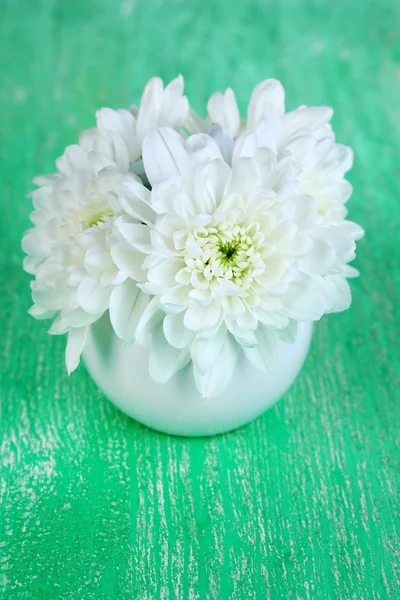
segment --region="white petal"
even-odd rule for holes
[[[124,182],[124,186],[127,191],[126,195],[119,198],[120,205],[125,212],[139,221],[149,225],[154,224],[156,218],[156,214],[154,210],[151,206],[151,192],[140,183],[132,180]]]
[[[36,319],[41,320],[43,320],[54,317],[56,313],[53,311],[49,311],[42,308],[36,305],[32,305],[28,310],[28,314],[29,314]]]
[[[99,314],[107,310],[110,296],[110,289],[101,286],[98,277],[94,276],[86,276],[78,286],[77,295],[78,304],[83,308],[83,310],[91,314]]]
[[[136,119],[129,110],[122,109],[118,110],[113,110],[109,108],[104,108],[96,112],[97,125],[102,137],[108,140],[112,148],[113,153],[113,157],[121,172],[128,173],[130,163],[138,159],[140,155],[141,145],[136,133]],[[93,149],[104,154],[105,150],[103,145],[96,141]]]
[[[182,309],[187,305],[188,299],[188,295],[192,287],[189,285],[177,285],[168,289],[163,293],[160,299],[160,302],[165,309],[165,305],[175,305],[178,311]]]
[[[360,273],[359,272],[356,268],[347,264],[348,265],[343,265],[341,269],[342,274],[345,275],[346,278],[351,278],[358,277]]]
[[[297,340],[298,326],[298,321],[290,320],[287,326],[281,329],[276,330],[277,337],[282,341],[286,343],[293,343]]]
[[[31,284],[33,302],[43,310],[48,311],[61,310],[69,305],[73,294],[73,290],[67,288],[67,286],[62,286],[52,287],[33,281]]]
[[[211,329],[218,323],[221,315],[221,306],[216,302],[211,302],[208,306],[196,305],[189,306],[185,313],[184,322],[185,327],[195,332],[197,331]]]
[[[189,293],[189,297],[196,301],[199,304],[205,306],[209,305],[212,300],[212,291],[208,288],[209,289],[204,289],[198,288],[200,289],[192,289]]]
[[[300,133],[290,137],[281,149],[281,151],[290,152],[293,161],[302,166],[303,169],[312,168],[310,163],[314,160],[313,154],[315,147],[315,140],[311,134]]]
[[[175,314],[167,314],[163,321],[163,329],[165,337],[169,344],[173,347],[179,349],[185,348],[192,341],[194,333],[184,326],[183,320],[184,314],[182,313],[177,313]]]
[[[150,229],[148,226],[143,224],[126,222],[123,217],[118,217],[114,223],[114,231],[121,240],[139,251],[147,254],[152,252],[153,248],[151,244]]]
[[[327,299],[324,291],[323,280],[317,276],[314,277],[303,275],[296,280],[289,284],[288,290],[282,298],[282,304],[288,317],[295,320],[302,321],[308,321],[319,320],[327,309]]]
[[[162,108],[158,124],[160,126],[169,126],[179,130],[186,122],[189,115],[189,104],[186,96],[183,96],[184,84],[184,80],[182,75],[179,76],[170,82],[165,88],[163,95]]]
[[[249,330],[253,330],[257,329],[258,321],[254,314],[252,310],[248,309],[248,310],[238,317],[237,322],[239,327],[243,329]]]
[[[37,176],[33,179],[33,183],[38,186],[42,186],[51,185],[58,179],[59,179],[59,174],[43,174]]]
[[[24,234],[22,240],[22,249],[24,253],[33,255],[37,255],[40,247],[41,249],[41,245],[43,234],[39,228],[29,228]]]
[[[136,283],[129,279],[114,289],[111,293],[109,307],[110,320],[116,335],[129,344],[135,342],[137,325],[150,301],[150,297],[145,294],[137,287]]]
[[[197,389],[204,399],[207,399],[218,396],[226,387],[229,383],[233,374],[239,354],[239,347],[233,337],[228,334],[225,339],[221,350],[212,367],[206,374],[202,374],[194,367],[194,375]]]
[[[150,348],[149,361],[149,373],[154,380],[161,383],[167,382],[174,374],[185,366],[189,362],[190,358],[189,350],[185,348],[181,350],[174,348],[166,341],[161,324],[155,332],[153,338]]]
[[[136,328],[136,336],[138,344],[143,344],[148,336],[153,333],[154,329],[157,327],[164,317],[165,313],[160,309],[159,305],[159,301],[157,297],[153,297],[150,301],[146,308],[144,309]]]
[[[240,195],[244,198],[250,197],[254,194],[259,191],[260,173],[256,163],[251,158],[241,157],[234,161],[232,167],[232,177],[229,186],[229,188],[232,194]]]
[[[330,305],[327,312],[337,312],[347,310],[351,304],[351,290],[346,278],[342,274],[332,275],[326,277],[326,281],[330,284],[329,293],[329,301]]]
[[[332,108],[320,106],[321,107],[307,107],[303,106],[293,111],[286,113],[283,117],[283,138],[285,138],[292,134],[293,132],[303,128],[307,128],[312,132],[316,131],[328,122],[331,118],[333,114]]]
[[[155,211],[160,215],[164,213],[174,213],[175,209],[175,202],[177,197],[182,196],[183,198],[183,203],[191,203],[189,198],[182,186],[182,180],[180,176],[176,176],[172,177],[169,177],[165,180],[157,184],[153,184],[151,192],[151,204]]]
[[[253,348],[244,348],[245,355],[252,364],[258,369],[267,372],[273,368],[276,362],[277,348],[277,338],[276,333],[274,330],[267,328],[260,324],[255,333],[258,341],[258,346]]]
[[[313,248],[300,262],[301,270],[309,274],[327,274],[334,264],[336,259],[336,254],[330,245],[321,240],[314,240]]]
[[[267,298],[267,300],[263,299],[261,305],[253,309],[256,317],[259,321],[265,325],[275,328],[283,328],[287,326],[290,319],[280,311],[276,310],[277,299],[273,298],[271,303],[271,298]],[[279,303],[279,307],[282,311],[282,308]]]
[[[233,320],[227,320],[226,323],[229,330],[235,338],[238,343],[242,346],[249,347],[255,347],[259,343],[253,330],[245,328],[239,325],[239,323]],[[256,326],[259,324],[256,320]]]
[[[199,116],[190,106],[189,108],[189,113],[185,124],[185,128],[188,132],[192,134],[205,132],[210,125],[208,118],[204,119]]]
[[[62,335],[68,332],[68,328],[60,317],[57,317],[53,322],[51,326],[47,332],[51,335]]]
[[[163,81],[158,77],[154,77],[150,79],[145,88],[141,100],[140,107],[138,112],[136,128],[139,139],[143,141],[146,135],[152,131],[158,125],[159,117],[161,113],[163,100]]]
[[[313,241],[315,245],[318,239],[319,240],[329,245],[336,254],[336,261],[340,263],[345,263],[350,261],[354,258],[355,244],[351,231],[351,229],[345,226],[344,227],[338,226],[340,227],[332,227],[328,228],[322,227],[313,231]]]
[[[95,274],[105,269],[109,262],[109,253],[105,251],[99,251],[96,247],[92,247],[85,253],[84,264],[86,271],[90,274]]]
[[[226,310],[228,315],[236,318],[240,316],[245,312],[246,308],[244,304],[242,299],[238,296],[234,295],[235,296],[227,296],[224,300],[224,306]]]
[[[349,230],[354,240],[358,240],[362,238],[363,237],[365,233],[362,227],[359,225],[351,221],[346,220],[343,225]]]
[[[81,354],[83,352],[86,342],[89,328],[87,327],[72,328],[68,335],[68,339],[66,349],[66,353],[65,357],[67,370],[69,375],[75,370],[79,363]]]
[[[236,137],[238,135],[240,128],[240,115],[235,96],[231,88],[228,88],[224,94],[218,92],[210,97],[207,107],[210,119],[213,123],[217,123],[223,126],[232,138]]]
[[[188,138],[185,143],[185,149],[194,168],[216,158],[222,159],[222,154],[215,140],[210,136],[205,133],[200,133],[202,134],[193,135]]]
[[[228,279],[221,278],[217,278],[218,283],[222,294],[227,297],[232,296],[245,296],[247,292],[240,287]]]
[[[270,112],[261,119],[254,131],[257,139],[257,143],[259,147],[265,147],[270,149],[274,152],[277,152],[278,145],[282,134],[282,129],[280,116],[275,112]]]
[[[262,82],[255,87],[251,96],[248,109],[248,126],[251,131],[258,126],[262,119],[266,117],[270,112],[274,113],[278,116],[283,116],[285,109],[285,96],[282,84],[278,80],[270,79]]]
[[[90,171],[90,168],[88,158],[88,153],[84,149],[77,145],[69,145],[65,150],[63,156],[56,160],[56,165],[58,170],[63,173],[67,175],[73,176],[77,172]]]
[[[217,145],[224,160],[227,164],[231,165],[233,152],[235,145],[233,139],[221,125],[217,124],[213,124],[207,131],[207,134],[214,140]]]
[[[192,168],[187,154],[184,148],[184,140],[177,132],[170,128],[163,127],[155,130],[145,137],[143,144],[143,160],[146,174],[149,181],[152,186],[171,176],[181,176],[183,181],[190,184]]]
[[[221,159],[215,159],[196,169],[194,180],[194,193],[196,204],[197,214],[213,214],[215,210],[220,204],[225,194],[226,189],[230,180],[231,170],[229,166]]]
[[[62,311],[62,320],[65,327],[70,328],[84,327],[93,323],[101,317],[101,314],[90,314],[86,312],[80,307],[79,307],[71,311]]]
[[[207,339],[196,338],[193,342],[190,349],[191,355],[195,368],[202,374],[208,373],[221,351],[221,349],[227,335],[226,327],[222,325],[214,334]]]
[[[169,257],[161,263],[151,269],[148,273],[148,277],[149,281],[161,286],[164,290],[176,284],[176,274],[186,265],[182,257]]]
[[[110,248],[111,256],[115,264],[124,276],[129,277],[138,282],[145,282],[146,276],[143,266],[145,255],[141,252],[132,247],[126,243],[118,240],[114,240]]]
[[[35,275],[37,269],[40,264],[41,261],[40,257],[26,256],[25,256],[23,260],[23,267],[24,271],[30,274]]]
[[[254,133],[250,132],[246,132],[239,136],[236,140],[234,145],[232,161],[233,162],[242,157],[253,157],[256,153],[258,146],[257,141],[257,137]]]

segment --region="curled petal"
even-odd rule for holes
[[[149,227],[144,224],[127,222],[120,216],[114,223],[114,230],[120,240],[126,243],[137,250],[144,253],[150,253],[154,250],[151,244],[150,231]]]
[[[252,364],[258,369],[268,373],[275,365],[277,350],[277,336],[274,330],[267,328],[260,324],[255,333],[258,343],[257,347],[248,348],[244,348],[245,355]]]
[[[255,87],[251,96],[248,109],[248,127],[253,130],[261,121],[272,113],[274,113],[278,116],[282,116],[285,109],[285,97],[283,87],[279,81],[273,79],[269,79],[262,82]]]
[[[239,111],[235,96],[231,88],[228,88],[224,94],[218,92],[210,97],[207,108],[210,119],[213,123],[220,124],[228,133],[233,138],[239,134],[241,124]]]
[[[78,286],[77,295],[77,299],[80,306],[84,311],[94,315],[101,314],[108,309],[110,294],[110,289],[101,285],[97,276],[86,276]]]
[[[153,342],[150,348],[149,363],[149,371],[154,380],[161,383],[167,382],[174,374],[185,366],[190,360],[190,354],[187,348],[181,349],[177,349],[168,344],[163,332],[161,324],[156,330],[154,334]]]
[[[209,399],[218,396],[228,384],[231,379],[233,373],[240,353],[240,349],[233,337],[231,335],[227,335],[219,353],[215,360],[213,365],[210,370],[203,374],[194,365],[194,376],[197,389],[204,399]]]
[[[209,371],[214,363],[217,359],[220,353],[226,337],[227,333],[226,327],[221,326],[214,334],[207,339],[203,339],[198,337],[195,338],[190,348],[191,356],[195,369],[197,369],[199,373],[203,375]]]
[[[205,306],[201,305],[192,305],[185,311],[184,322],[185,327],[193,331],[208,330],[216,326],[220,319],[221,315],[221,306],[216,302],[214,301]]]
[[[109,306],[110,320],[114,330],[118,337],[129,344],[135,342],[137,327],[139,322],[150,301],[150,297],[142,292],[132,280],[128,279],[126,282],[116,287],[111,293]]]
[[[66,353],[65,357],[67,370],[69,375],[76,369],[79,363],[80,359],[82,353],[86,344],[89,328],[87,327],[81,327],[77,328],[72,328],[68,335],[68,339],[66,349]]]
[[[172,176],[180,176],[185,183],[189,186],[191,181],[192,169],[188,156],[184,148],[184,139],[176,132],[172,128],[163,127],[155,130],[147,135],[143,143],[143,160],[146,174],[151,185],[153,186]]]
[[[184,315],[181,311],[180,313],[170,314],[166,315],[163,321],[163,329],[165,338],[171,346],[178,349],[182,349],[188,346],[193,339],[194,335],[192,331],[188,330],[184,325],[183,319]]]

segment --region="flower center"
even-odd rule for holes
[[[258,223],[254,224],[234,225],[230,223],[219,223],[218,225],[205,228],[200,228],[193,232],[194,250],[191,248],[190,256],[186,256],[185,260],[187,267],[192,272],[196,285],[210,284],[214,281],[222,278],[230,281],[244,289],[248,289],[257,275],[265,269],[261,255],[264,245],[264,235],[260,233]]]
[[[95,212],[91,212],[84,216],[82,220],[83,225],[84,229],[88,229],[92,227],[97,226],[102,223],[105,223],[110,218],[114,216],[113,211],[109,207],[105,207],[100,209]]]
[[[220,252],[224,255],[226,260],[229,261],[237,254],[238,249],[238,245],[232,242],[228,242],[224,244],[222,243],[221,242],[220,248]]]

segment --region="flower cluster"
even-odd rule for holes
[[[149,369],[153,378],[162,383],[190,363],[198,391],[205,399],[219,394],[229,381],[241,352],[260,370],[272,369],[278,340],[295,341],[297,322],[319,320],[325,313],[346,310],[352,301],[347,279],[358,274],[349,263],[355,258],[355,241],[364,235],[361,227],[346,219],[346,204],[352,188],[344,178],[352,163],[351,149],[336,142],[330,123],[331,108],[304,106],[286,113],[283,87],[277,80],[267,80],[255,87],[249,102],[246,120],[241,119],[233,90],[214,94],[208,102],[208,116],[203,120],[191,109],[183,92],[183,80],[180,76],[165,87],[159,78],[153,78],[146,86],[139,107],[117,111],[105,108],[97,112],[97,126],[82,133],[78,145],[69,146],[57,163],[57,174],[36,178],[37,189],[32,193],[35,209],[31,216],[34,226],[24,235],[25,269],[33,275],[31,315],[41,319],[53,318],[50,334],[68,333],[66,356],[68,373],[76,369],[91,325],[108,311],[115,334],[127,343],[150,343]]]

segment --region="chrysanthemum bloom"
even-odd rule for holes
[[[352,165],[353,154],[350,148],[335,142],[335,136],[329,123],[334,111],[329,107],[312,107],[302,106],[290,112],[285,112],[285,100],[284,89],[279,81],[270,79],[262,82],[253,89],[248,107],[246,120],[241,120],[235,95],[229,87],[224,94],[217,92],[208,101],[208,118],[203,122],[202,129],[207,129],[211,123],[217,123],[224,127],[231,138],[235,138],[244,132],[255,132],[259,144],[279,153],[289,152],[297,169],[302,193],[312,195],[317,203],[318,212],[329,222],[336,222],[346,217],[347,213],[345,204],[352,192],[351,185],[343,178]]]
[[[142,158],[142,148],[144,137],[157,127],[168,126],[178,131],[182,131],[190,123],[189,105],[187,97],[183,95],[184,85],[184,78],[180,75],[164,88],[162,80],[157,77],[150,79],[144,90],[139,107],[133,106],[129,110],[123,109],[115,110],[108,108],[103,108],[97,112],[97,127],[84,131],[80,140],[81,145],[90,150],[95,150],[112,158],[121,173],[132,172],[137,174],[146,180]]]
[[[183,92],[183,80],[180,76],[165,87],[157,77],[147,84],[139,108],[124,110],[101,109],[97,114],[97,126],[82,133],[77,146],[70,146],[57,162],[58,174],[36,179],[39,189],[33,193],[35,210],[31,217],[35,227],[24,236],[25,269],[36,277],[31,289],[34,302],[31,312],[36,318],[54,318],[50,333],[69,333],[66,360],[69,373],[77,366],[91,324],[108,311],[115,333],[127,343],[151,339],[149,371],[157,381],[165,381],[191,361],[197,388],[204,397],[216,396],[228,382],[241,352],[259,369],[272,368],[277,340],[294,341],[297,322],[318,320],[324,313],[346,309],[351,302],[347,278],[358,273],[348,264],[354,258],[355,240],[362,236],[361,228],[346,220],[345,203],[352,189],[343,177],[352,164],[351,150],[336,143],[330,126],[331,108],[302,108],[285,114],[283,87],[271,79],[254,88],[245,122],[241,120],[232,90],[212,96],[208,106],[209,116],[204,122],[190,108]],[[192,131],[207,131],[189,137]]]
[[[144,222],[152,217],[152,211],[132,197],[127,187],[142,189],[136,176],[130,174],[122,175],[104,155],[84,151],[80,146],[70,146],[58,162],[58,175],[41,177],[35,181],[41,186],[32,195],[36,210],[31,215],[35,227],[27,231],[23,240],[23,249],[28,254],[24,262],[25,270],[36,276],[31,285],[34,304],[30,313],[40,319],[55,318],[49,333],[58,334],[69,333],[66,355],[67,368],[70,373],[77,365],[86,339],[89,325],[101,317],[108,308],[115,288],[124,284],[128,278],[143,282],[140,254],[122,243],[113,233],[113,223],[118,216],[132,223]]]
[[[171,129],[162,128],[146,137],[143,147],[144,168],[152,188],[147,199],[157,214],[154,227],[146,230],[148,236],[137,243],[136,230],[117,219],[115,226],[121,238],[133,248],[148,253],[142,268],[147,269],[147,282],[140,287],[153,297],[139,324],[136,336],[142,338],[146,331],[153,335],[150,353],[150,372],[157,381],[165,381],[192,359],[196,386],[205,398],[218,394],[229,381],[241,350],[259,369],[270,369],[273,364],[277,339],[294,340],[297,321],[314,321],[325,313],[347,308],[350,302],[350,292],[346,279],[348,262],[354,258],[355,240],[361,233],[361,229],[349,222],[326,226],[313,196],[303,196],[296,168],[289,153],[277,153],[265,147],[259,148],[256,134],[241,135],[230,149],[225,132],[214,128],[213,135],[194,135],[185,140]]]
[[[109,309],[111,320],[117,334],[126,338],[148,302],[148,297],[137,288],[136,283],[144,280],[141,255],[119,240],[113,231],[115,219],[137,227],[139,237],[141,228],[150,226],[155,212],[142,201],[138,200],[142,192],[141,181],[134,171],[143,177],[141,156],[143,140],[146,134],[159,125],[181,128],[188,117],[188,101],[183,94],[183,78],[179,77],[164,88],[160,78],[154,78],[146,85],[139,109],[114,111],[110,109],[101,109],[97,115],[97,127],[83,132],[78,145],[68,147],[57,163],[58,174],[40,177],[35,180],[39,188],[32,193],[35,209],[31,217],[35,226],[24,235],[23,248],[28,255],[24,263],[25,269],[36,277],[32,284],[33,306],[30,313],[37,318],[55,318],[49,333],[69,333],[66,354],[68,372],[75,370],[85,343],[89,325],[98,319]],[[127,295],[130,300],[130,314],[119,309],[120,299]]]

